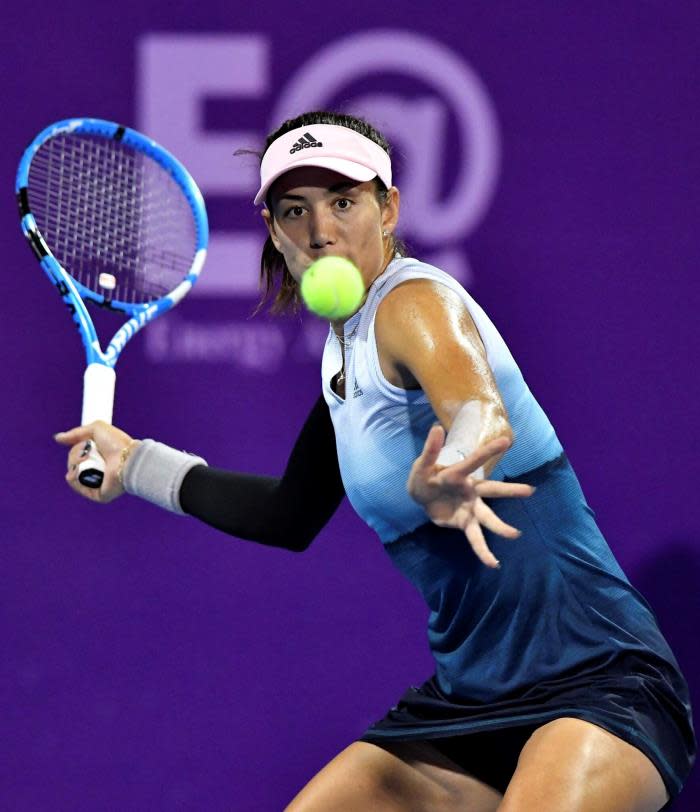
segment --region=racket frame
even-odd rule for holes
[[[162,146],[136,131],[113,122],[94,118],[73,118],[60,121],[42,130],[24,152],[18,168],[15,186],[20,212],[22,230],[43,270],[59,292],[80,332],[86,356],[82,425],[101,419],[111,423],[115,376],[114,367],[123,348],[144,326],[172,308],[186,295],[198,279],[206,257],[209,232],[206,211],[200,190],[184,166]],[[150,157],[167,171],[183,192],[193,214],[196,232],[196,251],[190,271],[173,290],[160,299],[138,304],[121,302],[97,293],[78,282],[58,262],[40,232],[30,206],[28,193],[29,171],[32,159],[43,143],[56,136],[71,133],[90,135],[115,140]],[[94,325],[86,306],[85,301],[91,301],[99,306],[125,313],[129,318],[115,333],[103,352]]]

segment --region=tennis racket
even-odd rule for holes
[[[24,152],[17,171],[16,186],[22,230],[43,270],[58,290],[80,332],[86,355],[81,425],[100,420],[112,423],[116,361],[129,340],[144,326],[176,305],[189,291],[201,272],[208,244],[208,222],[202,195],[189,173],[167,150],[138,132],[109,121],[85,118],[63,120],[43,129]],[[87,307],[87,303],[127,317],[103,351]],[[77,469],[80,483],[98,489],[103,481],[104,461],[94,447]]]

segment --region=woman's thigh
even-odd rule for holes
[[[656,812],[667,802],[668,796],[661,777],[653,763],[638,749],[602,728],[583,720],[567,717],[557,719],[537,729],[522,749],[516,770],[508,786],[499,812],[521,812],[534,809],[543,812]]]
[[[495,812],[503,796],[493,788],[472,777],[440,753],[428,742],[396,742],[379,746],[368,742],[354,742],[337,756],[316,775],[289,804],[285,812],[365,812],[370,809],[374,812],[483,812]]]

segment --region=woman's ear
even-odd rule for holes
[[[398,222],[400,205],[400,194],[397,187],[392,186],[388,189],[385,203],[382,209],[382,230],[387,233],[393,233]]]
[[[281,253],[281,245],[276,234],[274,219],[268,209],[265,207],[260,211],[268,231],[269,235],[276,249]]]

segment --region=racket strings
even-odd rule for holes
[[[68,273],[84,286],[111,299],[127,303],[142,303],[163,297],[177,286],[190,269],[196,249],[196,229],[192,212],[181,188],[162,166],[147,156],[113,140],[71,133],[59,135],[42,144],[31,162],[28,187],[29,203],[40,231],[51,251]],[[113,285],[104,286],[105,276]]]

